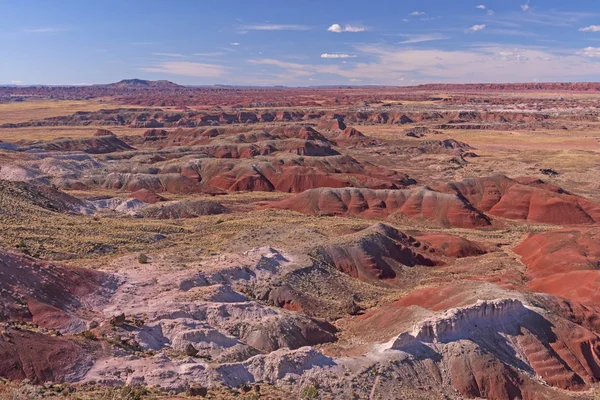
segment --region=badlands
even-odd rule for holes
[[[433,85],[398,88],[287,88],[183,87],[170,82],[130,80],[108,85],[65,87],[3,87],[0,96],[0,399],[465,399],[599,399],[600,392],[600,84]]]

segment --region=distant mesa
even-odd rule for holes
[[[164,80],[160,80],[154,81],[138,79],[134,78],[135,79],[124,79],[118,82],[106,85],[106,86],[110,87],[119,88],[143,88],[164,89],[168,89],[183,88],[183,86],[174,83],[170,81]]]

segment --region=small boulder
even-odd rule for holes
[[[207,388],[197,384],[191,384],[186,393],[188,395],[186,396],[195,397],[206,397],[208,393],[208,389]]]

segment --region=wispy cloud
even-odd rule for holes
[[[175,61],[171,62],[164,62],[152,67],[139,68],[141,71],[148,72],[175,75],[198,77],[214,78],[223,77],[226,73],[226,68],[220,65],[214,64],[198,63],[192,62]]]
[[[486,8],[486,6],[484,5],[479,5],[475,7],[478,9],[480,9],[485,10]]]
[[[482,25],[474,25],[467,29],[466,32],[468,33],[473,32],[477,32],[482,30],[486,28],[486,25],[484,24],[480,24]]]
[[[584,50],[580,53],[588,57],[595,58],[600,58],[600,47],[588,47],[584,49],[582,49]]]
[[[415,11],[409,14],[412,16],[421,16],[426,14],[425,12],[421,11]]]
[[[252,25],[246,25],[242,28],[245,30],[271,31],[304,31],[312,29],[312,27],[306,25],[284,24],[256,24]]]
[[[530,5],[530,1],[527,2],[527,3],[520,6],[523,12],[531,11],[532,9],[532,7]]]
[[[31,33],[50,33],[67,31],[69,29],[64,28],[52,27],[42,27],[38,28],[30,28],[24,29],[24,32]]]
[[[355,45],[358,56],[364,55],[364,61],[345,64],[341,63],[325,64],[310,63],[306,64],[290,62],[274,59],[262,59],[248,60],[250,64],[265,65],[264,79],[272,79],[271,84],[305,84],[312,80],[342,83],[352,79],[359,80],[366,84],[397,84],[402,80],[415,83],[448,82],[459,83],[496,82],[568,81],[594,78],[600,69],[600,48],[588,48],[577,51],[565,49],[550,50],[544,47],[528,47],[489,43],[483,46],[460,50],[434,49],[414,49],[403,47],[391,47],[373,44]]]
[[[327,31],[337,33],[341,33],[346,32],[353,33],[362,32],[366,30],[366,28],[361,26],[353,25],[346,24],[345,26],[341,26],[340,24],[332,24],[327,30]]]
[[[232,46],[240,46],[240,43],[238,42],[233,42],[229,44]]]
[[[539,37],[540,35],[536,33],[517,29],[492,28],[488,29],[485,30],[489,34],[500,35],[505,36],[528,37]]]
[[[580,28],[579,31],[584,32],[600,32],[600,25],[591,25],[591,26]]]
[[[320,57],[324,59],[338,59],[355,58],[358,56],[344,53],[322,53]]]
[[[192,54],[195,56],[204,57],[217,57],[222,56],[226,54],[225,52],[205,52],[203,53],[196,53]]]
[[[153,52],[152,55],[159,56],[167,57],[182,58],[186,57],[185,55],[176,53],[167,53],[157,52]]]
[[[402,44],[408,44],[426,42],[430,41],[445,40],[449,38],[441,34],[400,34],[397,36],[406,37],[406,40],[399,42]]]
[[[257,65],[261,65],[274,66],[285,70],[285,72],[282,76],[288,75],[290,79],[291,78],[305,78],[314,75],[314,71],[309,70],[305,64],[295,63],[288,62],[275,59],[252,59],[247,61],[250,64]]]

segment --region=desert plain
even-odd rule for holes
[[[168,82],[131,79],[108,85],[69,87],[0,87],[0,399],[234,399],[598,399],[600,393],[600,84],[427,85],[410,87],[333,87],[307,88],[185,87]]]

